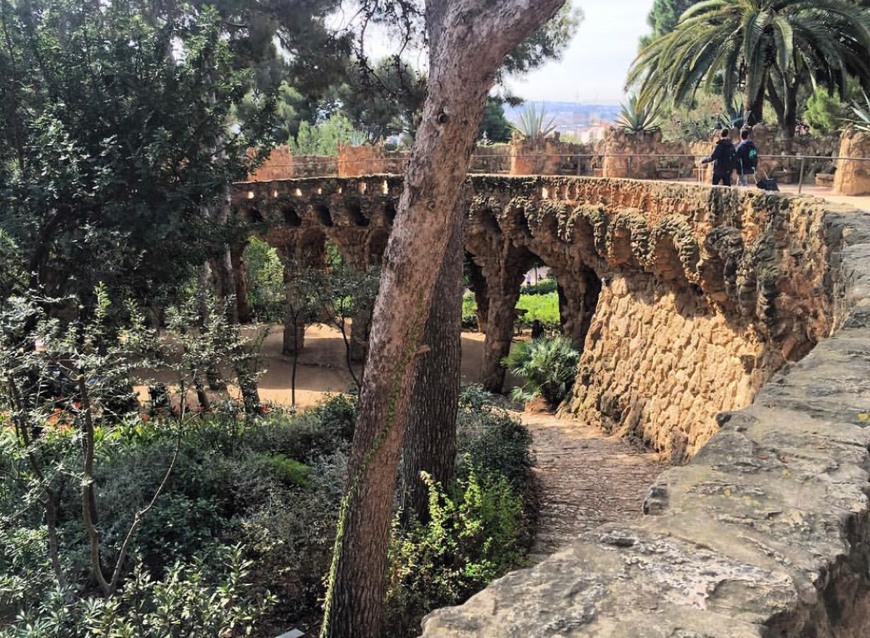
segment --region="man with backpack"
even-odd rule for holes
[[[758,151],[753,141],[749,138],[750,134],[750,130],[745,128],[741,132],[741,142],[736,148],[737,164],[738,184],[745,187],[748,186],[746,175],[754,175],[756,171],[758,162]]]
[[[729,137],[730,130],[726,128],[721,131],[720,137],[711,155],[700,162],[703,164],[713,162],[713,185],[717,185],[720,183],[725,186],[731,186],[731,173],[735,168],[737,163],[736,150]]]

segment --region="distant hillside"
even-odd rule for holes
[[[548,119],[553,118],[558,130],[563,133],[573,133],[579,130],[599,126],[613,122],[618,117],[620,110],[620,104],[593,104],[566,102],[533,102],[538,109],[543,104]],[[515,124],[519,122],[522,112],[530,102],[526,102],[526,104],[516,107],[505,105],[505,113],[508,120]]]

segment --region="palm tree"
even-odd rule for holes
[[[639,53],[629,72],[628,85],[638,85],[641,102],[655,102],[670,97],[677,103],[689,102],[703,82],[708,89],[720,82],[726,104],[741,92],[746,124],[753,124],[761,120],[765,97],[769,100],[786,135],[793,135],[797,106],[798,87],[819,83],[845,96],[847,75],[856,75],[864,86],[870,86],[870,12],[852,0],[705,0],[688,9],[681,17],[674,31],[654,40]]]

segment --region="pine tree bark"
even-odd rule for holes
[[[413,521],[426,522],[428,518],[428,488],[421,478],[421,472],[426,472],[435,481],[445,486],[454,478],[456,447],[456,422],[460,390],[463,250],[461,217],[455,215],[446,255],[439,274],[423,336],[423,345],[430,350],[419,357],[411,400],[411,414],[408,422],[402,462],[402,501],[403,523],[407,525]]]
[[[380,638],[382,626],[382,604],[386,588],[386,556],[395,484],[409,410],[411,391],[432,295],[447,246],[476,133],[490,88],[503,59],[512,49],[557,12],[565,0],[433,0],[427,3],[426,22],[430,45],[429,88],[408,168],[393,232],[390,238],[374,313],[369,352],[359,404],[359,415],[349,462],[349,484],[341,506],[321,634],[322,638]]]

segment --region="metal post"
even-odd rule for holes
[[[804,177],[805,167],[805,159],[802,155],[800,158],[799,185],[798,183],[798,194],[802,194],[802,189]]]

